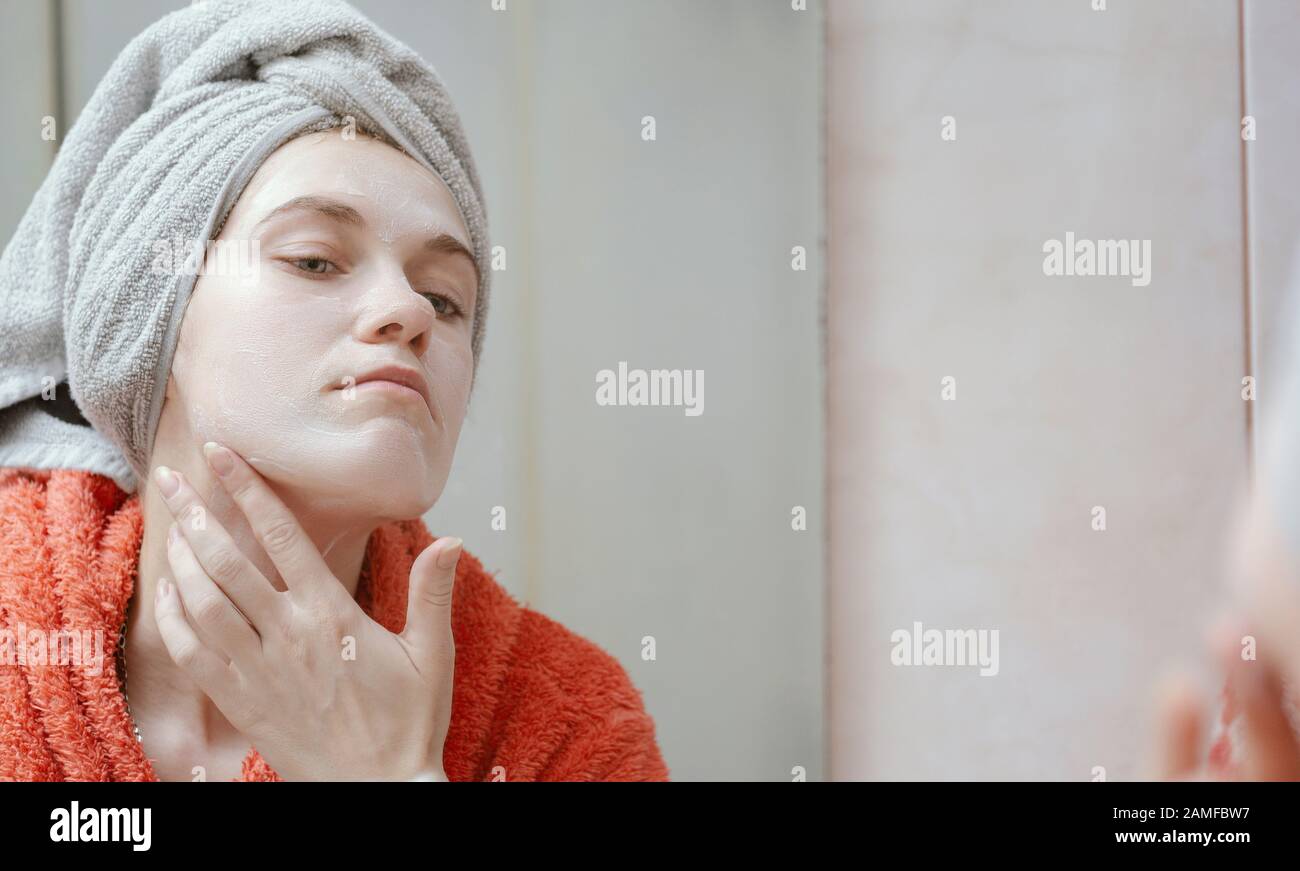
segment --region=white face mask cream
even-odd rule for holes
[[[440,179],[392,147],[364,136],[344,140],[337,130],[303,136],[279,148],[260,168],[233,209],[220,237],[256,243],[256,280],[218,273],[200,275],[184,316],[161,427],[188,429],[197,441],[212,440],[230,446],[273,483],[324,510],[379,519],[415,518],[432,506],[446,483],[466,408],[472,373],[471,331],[477,280],[473,259],[455,248],[473,249],[451,193]]]

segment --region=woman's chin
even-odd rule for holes
[[[413,463],[395,469],[391,467],[378,468],[335,489],[336,495],[346,503],[369,511],[373,516],[394,519],[409,519],[419,517],[433,506],[441,494],[447,474],[435,475],[429,470],[421,468],[418,463]]]
[[[401,488],[391,487],[386,490],[380,490],[376,495],[380,498],[375,504],[375,516],[387,520],[409,520],[419,518],[434,506],[441,492],[441,488],[433,488],[414,490],[409,485]]]
[[[252,463],[282,495],[302,508],[388,519],[409,519],[419,517],[432,507],[440,496],[449,474],[449,468],[434,467],[421,455],[397,457],[387,454],[364,452],[353,457],[332,452],[314,459],[309,455]]]

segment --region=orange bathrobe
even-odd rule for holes
[[[108,478],[88,472],[0,469],[0,626],[12,640],[20,630],[103,630],[103,666],[99,668],[20,662],[11,641],[0,641],[0,780],[158,781],[152,767],[134,736],[114,665],[119,633],[134,586],[143,531],[139,496],[128,496]],[[451,620],[456,647],[452,715],[442,758],[450,781],[668,780],[668,773],[639,693],[617,660],[594,644],[514,600],[467,550],[458,561]],[[396,633],[404,626],[409,569],[416,555],[434,539],[420,520],[386,524],[373,534],[357,594],[358,604],[377,622]],[[240,780],[267,781],[280,779],[254,749],[249,750]]]

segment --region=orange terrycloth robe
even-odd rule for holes
[[[4,470],[0,470],[0,626],[13,631],[103,628],[103,668],[20,663],[0,649],[0,781],[158,781],[151,764],[135,738],[114,666],[118,637],[134,587],[143,532],[139,495],[127,495],[107,477],[80,471]],[[452,625],[456,648],[451,722],[444,748],[444,767],[450,781],[668,780],[668,773],[640,695],[617,660],[594,644],[514,600],[467,550],[459,560],[453,596]],[[394,633],[404,627],[409,569],[417,554],[434,539],[420,520],[384,524],[371,537],[356,599],[367,614]],[[281,780],[251,747],[239,781]]]

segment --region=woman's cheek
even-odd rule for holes
[[[298,383],[294,384],[295,368],[288,356],[296,352],[294,333],[284,331],[285,314],[256,288],[244,290],[212,282],[193,298],[182,327],[182,339],[173,368],[193,431],[199,441],[211,440],[227,445],[249,460],[258,459],[277,478],[300,478],[302,471],[290,447],[296,440],[289,425],[305,412],[303,376],[297,372]]]
[[[435,345],[429,365],[434,390],[437,395],[441,414],[446,428],[446,436],[454,444],[458,437],[467,409],[473,366],[472,351],[467,337],[466,340]]]

